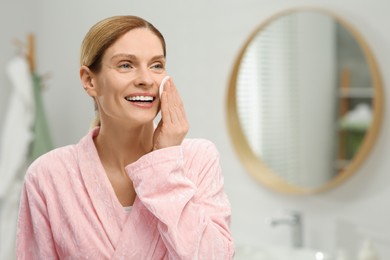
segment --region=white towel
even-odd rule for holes
[[[16,225],[18,210],[21,185],[25,172],[29,146],[33,137],[32,128],[35,115],[35,109],[32,78],[29,69],[27,61],[21,57],[17,57],[10,61],[7,68],[7,72],[13,86],[10,97],[5,117],[1,139],[0,176],[0,254],[0,259],[15,259],[15,247]]]
[[[7,190],[14,180],[19,177],[20,171],[25,165],[28,152],[29,145],[32,139],[32,127],[35,114],[32,78],[29,69],[27,61],[21,57],[16,57],[8,63],[7,72],[9,77],[13,85],[13,90],[10,95],[9,104],[5,117],[1,139],[0,176],[1,180],[0,185],[0,200],[3,199],[7,192]]]

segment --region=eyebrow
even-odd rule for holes
[[[125,58],[131,60],[137,60],[137,57],[135,55],[131,54],[119,53],[120,54],[116,54],[110,58],[111,61],[118,58]],[[156,55],[151,58],[151,60],[159,60],[163,59],[164,60],[166,59],[164,55]]]

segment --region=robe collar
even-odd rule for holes
[[[113,246],[117,244],[125,222],[131,213],[127,213],[120,203],[108,178],[100,159],[93,139],[99,134],[100,127],[96,127],[89,132],[86,136],[81,139],[77,146],[78,159],[81,175],[84,181],[86,189],[97,214]]]

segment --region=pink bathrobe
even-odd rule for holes
[[[28,169],[22,193],[18,223],[17,238],[17,259],[90,259],[94,260],[105,259],[214,259],[221,260],[233,258],[234,246],[229,228],[231,212],[228,199],[223,189],[223,179],[219,162],[219,155],[215,147],[211,142],[201,139],[186,139],[181,146],[176,146],[155,151],[145,155],[124,169],[133,182],[137,195],[131,211],[127,213],[119,202],[98,156],[93,140],[94,136],[98,135],[99,129],[95,128],[77,144],[56,149],[37,159]]]

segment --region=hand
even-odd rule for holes
[[[178,92],[171,78],[165,83],[164,90],[161,96],[161,119],[154,133],[153,140],[153,150],[164,148],[181,144],[189,130],[189,125],[186,116],[183,104]]]

